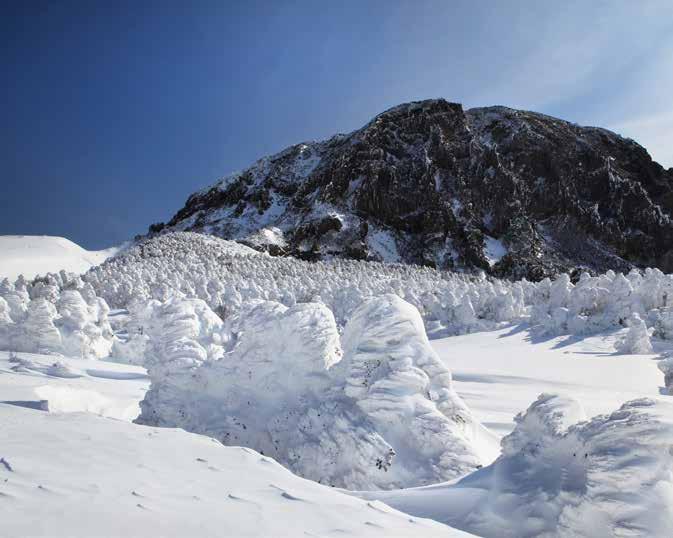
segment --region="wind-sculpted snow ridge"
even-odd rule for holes
[[[481,466],[492,449],[493,438],[473,417],[451,387],[451,375],[429,346],[420,316],[413,306],[390,294],[370,300],[357,309],[345,329],[342,348],[333,314],[323,304],[305,303],[287,307],[272,301],[252,302],[233,324],[233,338],[224,343],[229,350],[216,361],[223,340],[221,325],[211,322],[212,311],[195,309],[193,302],[176,299],[157,307],[150,339],[155,341],[146,364],[153,384],[141,405],[140,424],[178,427],[217,438],[225,444],[249,446],[273,458],[301,476],[329,485],[355,489],[377,489],[423,485],[459,477]],[[218,335],[207,349],[204,338],[207,334]]]
[[[673,404],[645,398],[628,402],[612,413],[581,422],[584,413],[577,402],[560,396],[544,394],[516,419],[517,425],[514,431],[502,440],[502,454],[493,464],[455,483],[416,490],[362,494],[366,498],[377,498],[401,510],[430,517],[481,536],[498,538],[631,536],[668,537],[673,526]]]
[[[91,285],[74,276],[61,272],[28,283],[20,276],[14,284],[5,279],[0,284],[0,350],[40,353],[60,353],[83,358],[101,358],[109,355],[113,345],[113,333],[108,320],[109,308],[104,300],[97,296]]]

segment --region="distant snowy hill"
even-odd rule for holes
[[[83,273],[93,266],[101,263],[118,251],[120,247],[114,247],[99,251],[88,251],[69,240],[62,237],[48,236],[37,236],[9,235],[0,237],[0,279],[7,278],[14,280],[19,274],[23,274],[25,278],[31,279],[38,275],[44,275],[49,272],[57,272],[61,270],[77,273]]]
[[[597,271],[613,270],[626,272],[634,266],[658,267],[665,271],[673,270],[673,170],[663,170],[639,144],[602,128],[585,127],[537,113],[498,107],[463,109],[461,105],[440,99],[402,104],[379,115],[359,130],[323,141],[297,144],[191,195],[184,206],[167,222],[150,226],[150,234],[167,230],[200,232],[236,240],[272,254],[289,255],[312,260],[336,257],[421,264],[442,268],[482,269],[496,276],[537,280],[579,267]]]

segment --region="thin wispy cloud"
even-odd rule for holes
[[[484,88],[475,99],[484,103],[495,102],[521,108],[542,111],[583,124],[606,127],[638,141],[664,166],[673,166],[673,117],[670,111],[673,92],[673,4],[669,2],[625,2],[589,3],[583,2],[548,9],[546,14],[530,12],[513,20],[519,42],[502,45],[522,50],[518,60],[504,69],[493,69],[493,82]]]

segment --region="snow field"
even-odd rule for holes
[[[296,473],[322,483],[355,490],[389,490],[358,493],[368,501],[378,499],[417,517],[426,517],[484,536],[669,536],[672,529],[670,355],[673,350],[673,277],[654,270],[581,277],[574,285],[567,275],[538,283],[508,282],[406,266],[340,261],[314,263],[268,257],[231,242],[186,233],[152,237],[79,277],[62,271],[31,281],[22,278],[0,282],[0,350],[0,372],[2,425],[26,446],[28,435],[65,453],[47,462],[40,446],[23,449],[65,494],[44,500],[45,487],[22,476],[17,490],[0,489],[0,510],[12,502],[43,503],[45,526],[35,534],[53,535],[54,525],[66,535],[89,535],[94,527],[68,499],[112,505],[131,469],[116,476],[105,466],[124,458],[124,470],[136,459],[153,470],[143,487],[157,480],[154,509],[141,501],[109,510],[120,517],[134,507],[129,523],[109,524],[131,535],[150,532],[150,522],[176,520],[180,511],[201,514],[179,490],[194,471],[165,437],[174,426],[215,438],[214,447],[245,445],[264,453],[249,473],[258,477],[271,457]],[[328,535],[343,527],[320,526],[337,520],[330,503],[312,490],[308,496],[262,477],[249,497],[252,506],[227,523],[211,515],[170,528],[207,535],[211,524],[244,535],[275,534],[264,518],[278,506],[280,528]],[[105,462],[90,458],[91,475],[112,492],[86,495],[84,483],[72,486],[60,475],[84,464],[72,454],[101,448],[97,442],[86,448],[88,431],[100,431]],[[389,536],[408,532],[402,519],[384,523],[356,516],[345,530],[359,536],[385,528]],[[204,497],[246,481],[232,470],[218,488],[210,468],[201,478]],[[0,445],[3,474],[25,467],[19,445]],[[293,513],[296,521],[282,520],[286,502],[310,504],[310,499],[321,499],[303,511],[327,510],[323,520]],[[145,436],[162,440],[152,463],[140,456]],[[137,418],[144,428],[89,416],[93,414],[129,421]],[[13,537],[25,534],[22,522],[9,516]],[[273,463],[288,480],[320,488],[318,484],[301,480]],[[352,505],[355,514],[376,508],[365,504]],[[239,491],[224,501],[247,498]],[[132,498],[150,495],[132,488]],[[219,511],[221,495],[208,510]],[[90,360],[110,358],[127,364]]]
[[[265,538],[271,536],[350,536],[367,537],[402,536],[462,537],[469,535],[438,523],[406,515],[376,501],[363,501],[293,475],[279,464],[247,448],[225,447],[213,439],[175,429],[146,427],[83,413],[55,414],[0,403],[0,422],[3,434],[0,465],[0,517],[3,537],[137,537],[232,536]]]

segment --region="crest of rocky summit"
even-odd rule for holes
[[[583,127],[545,115],[501,107],[463,109],[461,105],[440,99],[404,104],[380,114],[361,129],[323,141],[295,145],[190,196],[182,209],[168,222],[150,226],[150,234],[173,230],[197,231],[236,240],[275,255],[291,255],[306,259],[340,257],[422,264],[449,269],[481,269],[498,276],[535,279],[574,269],[626,271],[635,266],[655,266],[673,272],[673,169],[663,170],[638,143],[601,128]]]

